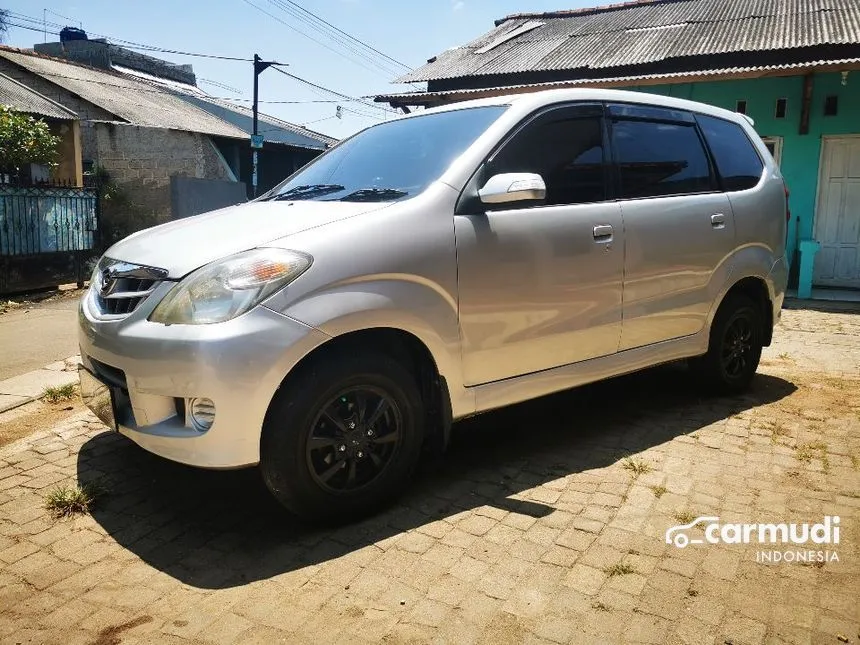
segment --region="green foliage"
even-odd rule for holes
[[[140,230],[154,226],[160,223],[155,215],[133,201],[126,192],[113,181],[106,169],[97,166],[93,171],[100,194],[101,206],[100,224],[101,228],[101,242],[102,252],[116,242]]]
[[[43,397],[50,403],[57,403],[72,400],[77,392],[75,383],[52,387],[46,387],[43,391]]]
[[[55,488],[48,493],[45,499],[45,508],[56,518],[70,517],[79,514],[87,514],[92,510],[98,498],[102,497],[106,492],[105,486],[100,482],[96,481],[74,486],[63,486]]]
[[[48,125],[42,120],[16,111],[5,105],[0,105],[0,168],[17,169],[26,164],[34,163],[54,167],[57,154],[57,148],[60,142],[60,138],[51,134]]]

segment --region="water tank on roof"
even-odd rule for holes
[[[60,41],[65,42],[79,40],[87,40],[88,38],[86,32],[82,29],[71,27],[65,27],[60,32]]]

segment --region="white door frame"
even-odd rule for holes
[[[852,140],[860,140],[860,134],[842,134],[838,135],[822,135],[819,157],[819,167],[817,184],[816,189],[814,218],[813,223],[813,239],[821,241],[819,228],[820,222],[819,213],[822,207],[821,203],[823,196],[822,187],[826,178],[824,177],[826,144],[833,141]]]
[[[778,167],[781,167],[782,154],[784,138],[781,136],[762,136],[762,140],[765,144],[772,143],[774,144],[774,152],[773,157]]]

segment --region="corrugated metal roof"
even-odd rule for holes
[[[140,80],[44,56],[1,48],[0,56],[108,111],[122,120],[134,125],[179,130],[233,138],[245,138],[249,136],[244,131],[190,104],[172,93]]]
[[[834,60],[821,60],[809,62],[753,66],[745,66],[656,74],[633,75],[593,79],[579,79],[508,85],[480,88],[456,89],[431,92],[412,92],[381,95],[374,97],[377,102],[391,103],[395,105],[429,105],[494,96],[498,96],[551,89],[577,87],[600,87],[633,85],[642,81],[657,81],[661,80],[679,82],[709,78],[737,76],[760,73],[764,75],[771,73],[788,72],[795,69],[822,69],[851,67],[856,68],[860,67],[860,57]]]
[[[667,60],[687,57],[789,50],[815,46],[860,44],[860,2],[856,0],[652,0],[598,8],[561,12],[517,14],[502,20],[494,29],[468,44],[443,52],[418,69],[400,78],[396,82],[422,82],[466,77],[555,70],[597,70],[659,63]],[[535,19],[545,23],[483,53],[477,52],[507,33]]]
[[[265,141],[318,150],[322,150],[335,144],[339,140],[298,125],[287,122],[270,115],[259,113],[258,118],[258,132],[263,135]],[[232,102],[208,96],[200,96],[196,94],[189,94],[184,98],[204,110],[211,113],[243,130],[247,136],[252,130],[252,110],[244,105],[238,105]]]
[[[116,72],[160,86],[175,93],[181,98],[225,121],[241,129],[248,137],[252,131],[252,112],[250,108],[211,96],[196,86],[158,77],[136,70],[116,65],[111,66]],[[282,120],[260,112],[258,119],[260,124],[259,133],[263,135],[264,141],[317,150],[322,150],[334,144],[338,140],[321,133]]]
[[[134,125],[179,130],[238,139],[247,139],[251,130],[251,110],[210,96],[195,86],[187,86],[121,67],[110,72],[31,52],[0,47],[0,56],[110,112],[121,120]],[[259,114],[260,129],[265,141],[305,148],[321,150],[336,143],[336,139],[265,114]]]
[[[69,120],[78,118],[76,113],[58,104],[50,99],[0,72],[0,105],[10,106],[16,111],[59,119]]]

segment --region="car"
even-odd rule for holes
[[[348,521],[372,513],[404,490],[425,448],[444,450],[454,420],[603,379],[686,358],[709,393],[736,393],[748,388],[780,313],[786,285],[787,190],[778,168],[748,117],[701,103],[634,92],[591,89],[569,89],[476,100],[413,113],[365,129],[333,147],[271,190],[248,203],[140,231],[112,246],[99,261],[80,309],[81,386],[88,404],[108,425],[152,453],[201,468],[259,467],[269,489],[288,510],[313,521]]]

